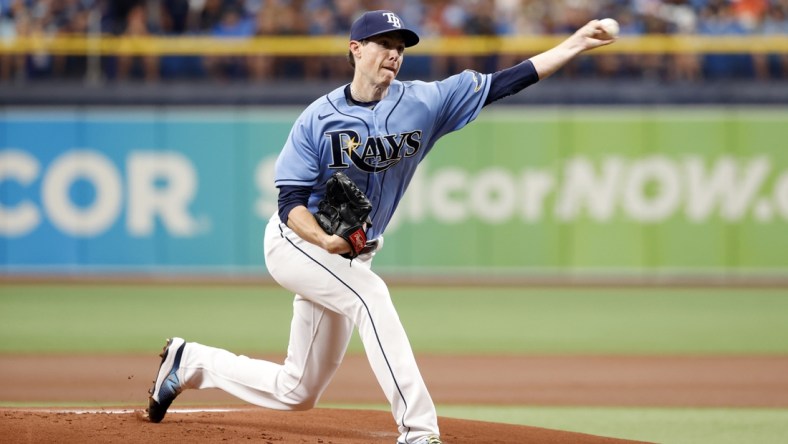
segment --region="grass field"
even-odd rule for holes
[[[391,291],[414,348],[420,353],[607,354],[788,354],[788,289],[665,289],[441,288],[399,287]],[[0,288],[0,353],[19,352],[71,353],[75,352],[110,353],[150,352],[150,345],[174,334],[232,349],[275,353],[286,349],[291,312],[291,295],[275,286],[217,286],[5,285]],[[361,352],[360,342],[354,341],[351,351]]]
[[[787,355],[788,349],[788,289],[686,289],[644,288],[585,289],[535,288],[440,288],[394,287],[391,292],[417,353],[463,354],[660,355]],[[237,351],[282,352],[286,349],[292,296],[275,286],[69,285],[4,285],[0,287],[0,355],[12,353],[150,353],[151,344],[159,344],[161,339],[175,334]],[[438,406],[439,415],[532,425],[655,442],[697,443],[784,442],[788,432],[788,409],[685,409],[511,406]],[[361,353],[360,342],[354,338],[350,351]]]

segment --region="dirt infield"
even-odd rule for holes
[[[58,404],[63,406],[106,405],[102,410],[48,409],[0,409],[0,436],[15,438],[11,442],[104,442],[161,443],[253,442],[274,443],[395,443],[395,423],[388,412],[326,409],[320,408],[307,412],[278,412],[249,406],[217,390],[185,391],[173,405],[173,410],[161,424],[150,424],[140,419],[138,411],[145,407],[146,392],[160,360],[155,354],[148,356],[0,356],[0,403]],[[788,407],[788,357],[454,357],[424,356],[418,361],[436,404],[624,406],[668,406]],[[440,423],[446,443],[600,443],[625,441],[539,428],[441,418]],[[386,403],[363,356],[348,356],[320,403]],[[206,410],[218,407],[230,407],[228,411]],[[281,361],[281,357],[265,356],[269,360]]]
[[[113,443],[181,443],[250,442],[271,444],[278,443],[355,444],[395,444],[397,437],[391,416],[388,412],[349,410],[316,409],[307,412],[247,411],[174,413],[160,424],[152,424],[138,417],[137,413],[78,413],[22,411],[7,412],[0,409],[1,430],[4,436],[14,436],[12,442],[29,443],[81,443],[90,442]],[[612,444],[636,442],[539,428],[445,418],[441,418],[440,424],[444,441],[451,444],[505,443],[590,444]]]

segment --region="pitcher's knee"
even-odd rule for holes
[[[286,401],[286,402],[293,411],[304,411],[309,410],[313,408],[317,405],[318,398],[313,396],[305,397],[300,397],[296,395],[291,394]]]

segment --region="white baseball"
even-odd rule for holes
[[[600,24],[607,35],[613,38],[617,37],[619,33],[620,28],[618,23],[615,19],[611,18],[605,18],[600,20]]]

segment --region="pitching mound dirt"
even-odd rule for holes
[[[26,443],[83,443],[87,442],[156,444],[165,443],[187,443],[192,444],[226,442],[230,443],[249,442],[270,444],[289,443],[342,444],[394,444],[397,439],[394,422],[388,412],[376,411],[317,409],[305,412],[280,412],[261,409],[191,412],[173,410],[160,425],[147,422],[140,411],[113,411],[95,412],[32,410],[0,410],[0,436],[13,437],[13,442]],[[576,444],[595,443],[627,443],[631,441],[540,428],[446,418],[441,418],[442,437],[447,444],[510,443]]]

